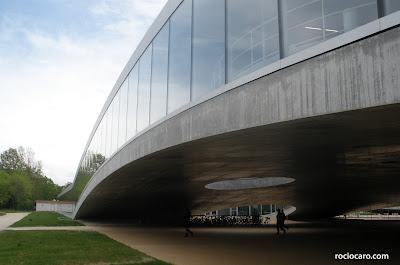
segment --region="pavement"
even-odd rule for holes
[[[58,230],[59,231],[93,231],[93,228],[85,226],[57,226],[51,227],[53,226],[40,227],[42,226],[39,226],[35,227],[9,227],[4,230],[21,231],[47,231],[51,230],[54,231]]]
[[[26,212],[22,213],[6,213],[6,215],[0,216],[0,231],[4,230],[9,226],[20,220],[29,214],[29,212]]]
[[[400,264],[400,242],[398,237],[400,230],[400,222],[358,222],[343,221],[327,224],[303,224],[293,225],[286,235],[277,235],[274,226],[259,228],[194,228],[194,237],[185,238],[183,228],[170,228],[138,227],[113,223],[84,223],[95,230],[135,249],[162,260],[179,265],[240,265],[263,264],[275,265],[300,264],[308,265],[321,264]],[[348,252],[354,254],[389,254],[389,260],[335,260],[335,254],[345,254]]]

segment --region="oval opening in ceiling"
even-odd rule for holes
[[[232,180],[227,180],[210,183],[204,186],[205,188],[213,190],[232,190],[251,189],[260,188],[273,187],[291,183],[295,181],[295,179],[286,177],[266,177],[262,178],[244,178]]]

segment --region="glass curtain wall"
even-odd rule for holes
[[[398,0],[382,0],[383,4],[384,14],[387,15],[400,10],[400,1]]]
[[[127,79],[128,79],[128,95],[127,122],[127,139],[129,139],[133,137],[136,133],[137,117],[137,101],[138,79],[138,72],[139,74],[138,67],[139,69],[138,64],[136,64],[130,73]]]
[[[281,0],[282,11],[281,16],[283,29],[284,47],[284,55],[290,55],[328,39],[365,24],[378,18],[377,0],[285,0]]]
[[[169,49],[170,53],[169,58],[169,70],[168,93],[168,113],[172,112],[190,101],[191,53],[191,30],[192,8],[192,0],[184,0],[170,19],[170,42]]]
[[[139,73],[138,96],[137,119],[137,131],[140,131],[146,128],[149,124],[150,99],[151,73],[152,46],[150,45],[143,54],[139,62]]]
[[[193,0],[193,31],[192,50],[193,54],[192,63],[192,98],[195,99],[219,87],[225,83],[225,0]]]
[[[120,88],[119,92],[120,96],[119,120],[118,137],[118,148],[122,146],[126,141],[127,121],[127,112],[128,96],[127,98],[128,92],[128,80],[126,79],[123,84]]]
[[[167,111],[167,97],[168,75],[168,59],[169,37],[169,22],[167,22],[155,38],[153,42],[153,52],[152,75],[151,87],[150,114],[150,123],[153,123],[158,120],[165,116]]]
[[[118,137],[119,119],[120,99],[120,93],[118,92],[115,96],[112,103],[112,136],[111,141],[112,145],[111,149],[111,153],[114,153],[116,149],[117,151],[118,145]]]
[[[111,105],[110,105],[107,110],[106,116],[107,116],[106,120],[107,126],[106,135],[107,133],[106,151],[106,156],[108,159],[111,155],[112,151],[112,146],[111,142],[112,136],[112,109]]]
[[[278,14],[277,0],[249,0],[245,1],[227,1],[227,74],[227,82],[231,81],[280,59],[279,50],[279,37]]]

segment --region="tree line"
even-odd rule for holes
[[[51,200],[56,198],[61,191],[63,187],[56,184],[49,178],[45,176],[42,170],[42,163],[35,160],[33,150],[20,147],[16,148],[10,148],[2,153],[0,155],[0,209],[2,208],[24,210],[33,210],[36,200]]]

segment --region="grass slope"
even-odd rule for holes
[[[99,233],[95,232],[67,231],[4,231],[0,233],[0,264],[37,265],[51,264],[54,265],[77,265],[81,264],[122,265],[138,264],[149,265],[165,265],[166,263],[150,257],[136,250],[130,248]]]
[[[65,216],[55,212],[32,212],[24,218],[17,222],[12,225],[11,227],[27,227],[48,226],[80,226],[84,225],[80,223]]]

